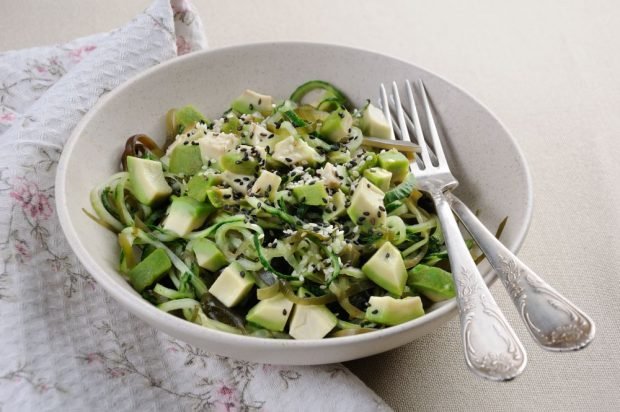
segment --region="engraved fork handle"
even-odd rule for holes
[[[447,193],[446,196],[452,208],[478,245],[505,286],[528,330],[536,342],[545,349],[552,351],[572,351],[584,348],[591,342],[595,334],[595,324],[585,313],[545,282],[513,254],[481,223],[470,209],[452,193]]]
[[[478,270],[464,241],[444,193],[437,190],[431,193],[444,235],[456,288],[465,358],[468,367],[478,375],[487,379],[502,381],[513,379],[523,371],[527,362],[527,356],[521,343],[497,305]]]

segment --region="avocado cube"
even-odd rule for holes
[[[390,139],[392,138],[391,128],[382,111],[373,105],[369,103],[364,110],[360,121],[360,125],[365,135],[371,137]]]
[[[330,199],[323,213],[323,221],[331,221],[335,219],[344,213],[346,209],[346,195],[342,191],[338,190]]]
[[[219,161],[222,167],[226,170],[236,174],[252,175],[260,169],[261,158],[260,154],[256,148],[252,146],[242,145],[234,151],[230,151],[221,156]]]
[[[266,197],[271,201],[275,201],[277,191],[282,180],[280,176],[275,173],[271,172],[267,170],[263,170],[260,175],[255,182],[251,189],[251,194],[255,196]]]
[[[389,296],[372,296],[369,300],[369,305],[366,311],[366,319],[369,321],[386,325],[397,325],[419,317],[424,315],[424,311],[421,300],[419,296],[412,297],[408,297],[401,299],[395,299]]]
[[[213,241],[205,238],[199,238],[191,241],[191,246],[195,254],[196,260],[199,266],[213,272],[218,270],[228,263],[224,255],[223,254]]]
[[[231,204],[235,203],[233,196],[233,188],[228,188],[212,187],[207,190],[207,197],[210,203],[216,208],[220,208],[227,204]]]
[[[407,272],[400,251],[393,245],[389,242],[385,242],[375,253],[362,267],[363,273],[372,281],[390,293],[400,297],[403,293],[407,279]]]
[[[349,135],[353,124],[353,120],[351,115],[347,110],[341,109],[331,113],[323,122],[319,130],[319,133],[330,141],[337,143],[341,141]]]
[[[237,262],[233,262],[222,271],[208,291],[227,307],[232,307],[238,305],[248,294],[251,290],[255,282],[251,274],[243,269]]]
[[[292,189],[294,197],[301,203],[306,204],[312,206],[322,206],[328,203],[329,196],[326,190],[325,186],[323,182],[316,182],[305,185],[297,186]]]
[[[187,105],[175,111],[175,122],[179,127],[178,133],[181,133],[188,129],[192,127],[198,122],[202,121],[206,123],[210,123],[210,121],[203,116],[195,107],[191,105]]]
[[[188,196],[174,197],[168,210],[168,214],[163,223],[163,229],[171,231],[181,237],[185,236],[193,230],[201,226],[214,208],[209,204],[200,202]]]
[[[386,213],[383,205],[384,193],[377,187],[365,178],[361,178],[358,183],[351,199],[351,203],[347,212],[352,221],[358,225],[382,226],[386,220]]]
[[[243,175],[241,174],[236,174],[229,171],[225,171],[220,175],[223,181],[229,185],[235,192],[241,193],[245,195],[253,185],[255,180],[254,176]]]
[[[131,191],[138,201],[143,204],[150,205],[157,203],[169,197],[172,192],[171,188],[166,181],[164,177],[162,165],[159,161],[155,161],[131,156],[127,156],[127,166]]]
[[[198,173],[202,168],[203,164],[199,146],[189,143],[191,144],[185,144],[177,145],[172,151],[170,156],[169,169],[170,173],[176,173],[188,175],[192,175]]]
[[[443,301],[455,297],[455,287],[452,275],[448,272],[440,268],[422,264],[418,264],[408,272],[407,284],[434,302]]]
[[[249,89],[246,89],[242,94],[232,102],[231,107],[234,110],[240,113],[246,114],[250,114],[255,112],[259,112],[264,115],[269,114],[273,110],[272,103],[272,97],[268,95],[264,95]]]
[[[283,294],[280,293],[268,299],[262,300],[249,310],[246,316],[246,320],[269,330],[282,332],[284,329],[291,312],[293,305]]]
[[[390,187],[390,183],[392,178],[392,173],[382,168],[378,167],[371,167],[373,168],[366,169],[363,174],[367,179],[378,187],[384,192],[388,191]]]
[[[207,190],[211,187],[211,183],[207,177],[198,174],[193,176],[192,176],[188,182],[187,189],[187,195],[192,198],[200,202],[204,202],[207,198]]]
[[[392,173],[392,178],[393,182],[399,182],[403,181],[409,172],[410,163],[406,156],[394,149],[380,153],[378,157],[379,166]]]
[[[324,305],[303,305],[295,304],[289,326],[289,335],[296,339],[321,339],[331,331],[338,323],[337,317]],[[301,286],[297,293],[299,297],[311,297],[312,295]]]
[[[170,259],[163,249],[156,249],[129,271],[128,275],[130,280],[130,282],[136,291],[140,292],[157,282],[160,278],[170,270],[172,266]]]
[[[343,164],[348,162],[352,159],[348,151],[343,151],[337,150],[339,151],[332,151],[327,153],[327,157],[328,161],[334,164]]]

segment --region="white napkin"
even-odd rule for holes
[[[156,0],[149,8],[125,26],[112,32],[78,39],[63,45],[0,53],[0,351],[0,410],[212,410],[231,411],[254,410],[361,411],[390,409],[344,366],[286,367],[250,363],[213,355],[158,332],[122,309],[105,294],[81,266],[67,245],[54,212],[54,179],[57,162],[64,143],[79,120],[101,96],[141,70],[176,56],[206,47],[200,20],[186,1]]]

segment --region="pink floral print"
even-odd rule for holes
[[[35,182],[27,180],[24,178],[18,178],[17,183],[10,193],[10,197],[14,199],[21,207],[27,215],[34,219],[39,219],[46,220],[51,216],[53,212],[48,195],[41,191]]]

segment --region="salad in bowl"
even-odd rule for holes
[[[371,332],[422,317],[431,304],[454,297],[455,292],[442,233],[430,201],[415,189],[415,178],[408,169],[418,147],[392,139],[392,130],[381,110],[368,101],[361,107],[354,107],[342,92],[329,83],[317,80],[301,84],[288,98],[277,102],[272,96],[246,89],[218,119],[209,119],[192,105],[170,110],[166,116],[166,141],[163,148],[145,134],[133,135],[127,140],[117,172],[92,190],[90,200],[96,221],[119,236],[119,271],[139,294],[161,310],[211,329],[264,338],[321,339]]]

